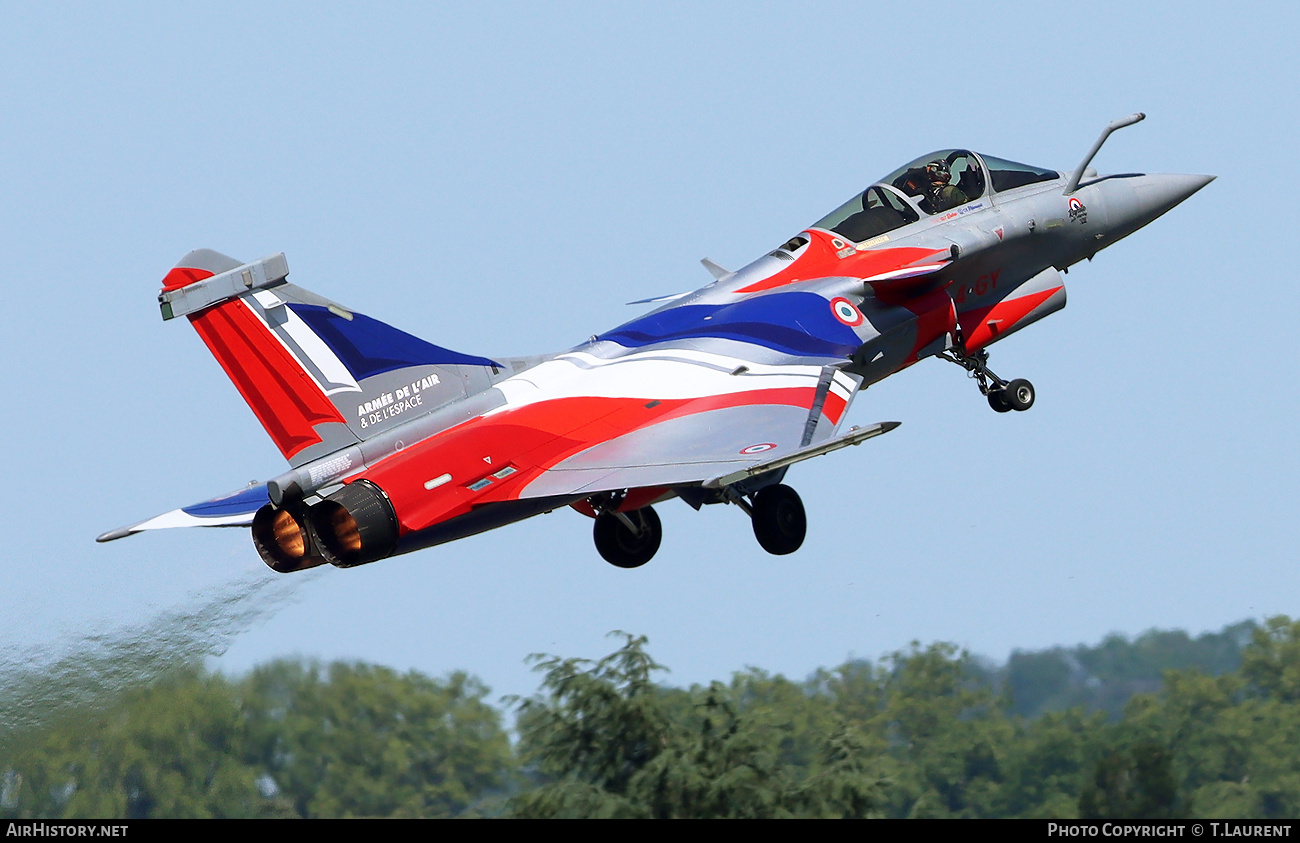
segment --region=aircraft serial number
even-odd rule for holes
[[[962,304],[968,295],[978,298],[998,289],[998,279],[1002,270],[998,269],[990,273],[980,276],[973,282],[969,284],[964,284],[958,289],[953,297],[956,304]]]

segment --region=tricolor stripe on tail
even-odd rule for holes
[[[295,466],[365,440],[404,421],[486,388],[504,374],[502,364],[440,347],[287,283],[288,267],[282,254],[247,264],[210,250],[195,250],[166,275],[159,299],[164,318],[187,317],[282,453]]]

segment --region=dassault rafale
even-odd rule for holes
[[[485,357],[449,351],[289,283],[283,253],[247,264],[210,250],[191,251],[165,276],[159,298],[163,319],[186,316],[289,463],[287,470],[265,483],[103,534],[105,542],[149,529],[191,526],[248,526],[260,557],[276,572],[298,571],[327,563],[346,568],[454,540],[567,506],[594,520],[596,550],[612,565],[632,569],[652,559],[663,533],[653,505],[676,497],[698,510],[709,504],[735,504],[750,517],[757,541],[770,554],[794,553],[806,537],[806,516],[798,494],[782,482],[790,466],[889,432],[897,422],[846,427],[848,405],[861,390],[930,356],[965,368],[994,412],[1026,411],[1034,404],[1035,389],[1026,379],[1003,379],[989,367],[989,346],[1065,306],[1063,271],[1150,223],[1209,183],[1213,176],[1133,173],[1101,176],[1088,165],[1111,132],[1144,119],[1139,113],[1110,124],[1071,174],[954,148],[928,154],[890,173],[778,247],[736,272],[702,261],[715,280],[692,293],[638,302],[659,307],[562,353],[534,358]]]

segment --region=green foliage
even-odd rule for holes
[[[1163,746],[1151,741],[1144,741],[1135,745],[1110,752],[1097,763],[1093,777],[1086,785],[1079,801],[1080,817],[1086,819],[1167,819],[1181,816],[1184,812],[1178,798],[1178,790],[1171,768],[1170,754]]]
[[[891,816],[986,816],[1003,782],[1007,748],[1015,732],[999,698],[988,683],[980,680],[980,670],[971,657],[950,644],[935,644],[923,650],[915,643],[910,651],[894,653],[886,662],[888,668],[883,686],[886,701],[883,724],[901,769],[893,793]]]
[[[1116,728],[1115,746],[1119,749],[1152,745],[1166,749],[1183,811],[1194,816],[1233,818],[1288,818],[1300,815],[1300,773],[1294,761],[1300,754],[1300,700],[1295,697],[1289,680],[1300,672],[1300,624],[1279,616],[1255,631],[1242,656],[1242,668],[1236,673],[1214,677],[1191,671],[1169,672],[1161,694],[1136,697],[1126,709],[1124,719]],[[1137,772],[1139,758],[1132,749],[1126,766]]]
[[[1292,621],[1283,615],[1268,620],[1264,627],[1255,630],[1250,645],[1245,654],[1242,667],[1242,675],[1261,693],[1275,700],[1286,702],[1300,702],[1300,620]]]
[[[1005,667],[1005,681],[1016,713],[1028,717],[1076,706],[1105,711],[1118,720],[1127,701],[1137,693],[1153,693],[1159,689],[1166,670],[1196,670],[1213,675],[1227,674],[1240,668],[1243,648],[1257,628],[1252,620],[1229,626],[1216,633],[1205,633],[1193,639],[1184,631],[1149,630],[1131,641],[1120,635],[1110,635],[1097,646],[1058,647],[1036,652],[1014,651]]]
[[[651,678],[654,672],[665,670],[644,652],[645,639],[626,635],[626,646],[596,663],[583,659],[534,656],[535,668],[545,674],[541,687],[544,694],[518,702],[522,758],[543,777],[557,782],[550,790],[580,783],[595,790],[582,797],[583,804],[601,794],[608,797],[609,805],[596,811],[601,816],[630,815],[624,801],[630,779],[666,746],[670,724],[660,698],[661,694]],[[583,787],[574,792],[587,793]]]
[[[98,698],[76,695],[59,718],[27,716],[0,747],[0,815],[11,817],[519,816],[524,817],[922,817],[1291,818],[1300,809],[1300,623],[1281,617],[1193,639],[1181,633],[1150,632],[1130,642],[1114,635],[1097,647],[1023,655],[999,670],[948,644],[914,645],[875,664],[857,660],[797,681],[751,668],[723,681],[682,691],[656,683],[664,669],[648,653],[646,639],[625,634],[617,651],[597,661],[549,656],[534,659],[542,677],[537,695],[515,701],[519,743],[513,749],[482,684],[464,673],[438,680],[370,665],[273,662],[234,682],[191,665],[167,671],[148,684]],[[1095,693],[1073,707],[1028,717],[1015,713],[1011,700],[1029,687],[1043,705],[1071,698],[1081,674]],[[1215,672],[1196,668],[1235,659],[1241,666]],[[37,689],[80,688],[56,676]],[[1119,716],[1103,710],[1127,698]],[[1158,686],[1147,678],[1169,665]]]
[[[442,683],[414,673],[400,676],[384,668],[343,664],[323,667],[276,661],[237,683],[190,666],[128,693],[110,706],[56,723],[14,755],[0,761],[0,812],[9,817],[69,817],[450,816],[463,813],[504,788],[511,768],[511,750],[497,711],[482,701],[487,692],[477,681],[458,673]]]
[[[659,818],[752,818],[792,816],[798,797],[779,758],[779,747],[770,732],[751,719],[741,716],[725,687],[715,682],[702,694],[693,723],[675,725],[661,751],[644,766],[635,779],[632,795],[649,816]]]
[[[981,816],[1033,818],[1070,818],[1076,815],[1080,789],[1095,760],[1102,752],[1112,730],[1101,713],[1086,714],[1080,707],[1062,712],[1051,712],[1031,721],[1014,717],[1015,733],[1006,747],[1001,786],[995,797],[981,807]]]
[[[250,757],[273,781],[301,817],[442,817],[459,815],[505,787],[511,751],[497,711],[483,701],[488,690],[476,680],[459,672],[440,682],[415,672],[401,675],[387,668],[361,664],[334,663],[328,666],[281,661],[257,669],[242,683]]]
[[[755,816],[1040,817],[1290,816],[1300,810],[1300,777],[1292,760],[1300,755],[1300,708],[1291,699],[1300,628],[1281,618],[1253,636],[1240,671],[1214,677],[1193,669],[1166,673],[1163,690],[1134,696],[1118,721],[1080,706],[1027,719],[1013,714],[998,681],[1005,675],[949,645],[912,646],[875,664],[859,661],[819,672],[803,684],[753,669],[689,693],[655,686],[644,639],[628,637],[623,650],[595,664],[552,657],[540,663],[548,696],[535,697],[521,708],[521,747],[539,777],[539,786],[516,797],[511,808],[520,816]],[[1160,687],[1142,677],[1157,675],[1161,660],[1177,665],[1243,657],[1237,643],[1252,623],[1193,639],[1179,633],[1147,633],[1130,644],[1117,636],[1072,657],[1113,683],[1115,705],[1139,687]],[[629,713],[632,728],[624,734],[616,724]]]
[[[623,648],[598,662],[554,657],[537,658],[544,693],[518,703],[521,754],[542,780],[536,787],[513,798],[510,813],[519,817],[749,818],[803,816],[865,816],[875,808],[878,783],[862,745],[846,726],[823,738],[821,752],[803,769],[784,760],[798,751],[785,740],[791,729],[773,727],[771,712],[752,714],[754,697],[775,688],[761,674],[739,679],[731,688],[718,683],[690,692],[691,706],[684,706],[680,693],[658,687],[652,680],[652,672],[664,670],[645,653],[645,638],[626,635]]]
[[[174,671],[157,682],[126,694],[117,706],[85,719],[70,719],[4,766],[6,779],[0,810],[14,818],[65,818],[238,817],[275,815],[281,807],[258,789],[258,771],[243,760],[243,721],[234,690],[225,680],[192,667]]]

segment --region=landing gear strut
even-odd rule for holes
[[[755,494],[752,505],[749,509],[754,533],[761,547],[769,553],[775,555],[788,555],[799,549],[806,535],[807,524],[805,511],[800,498],[793,488],[780,484],[765,486]]]
[[[942,358],[965,368],[976,381],[981,393],[985,395],[991,408],[1001,414],[1012,410],[1021,411],[1027,410],[1034,404],[1035,392],[1033,385],[1026,379],[1016,379],[1008,382],[1000,378],[988,368],[988,350],[981,350],[971,355],[966,354],[955,347],[938,355]]]
[[[659,517],[649,505],[630,512],[604,511],[596,517],[593,533],[596,547],[601,556],[612,565],[622,568],[636,568],[645,564],[656,554],[662,539],[662,527]]]

